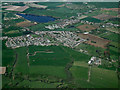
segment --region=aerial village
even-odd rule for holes
[[[3,21],[4,19],[5,25],[3,22],[3,28],[6,30],[3,30],[3,37],[0,37],[0,40],[4,41],[6,47],[13,50],[17,50],[17,49],[25,47],[34,46],[38,47],[41,46],[45,47],[54,46],[61,46],[69,48],[76,52],[84,54],[90,56],[85,63],[86,67],[88,67],[88,78],[87,83],[91,82],[90,81],[91,73],[91,68],[93,67],[97,68],[101,67],[106,64],[104,62],[110,63],[108,64],[112,66],[114,66],[115,65],[111,63],[117,63],[118,59],[116,55],[112,52],[114,56],[110,56],[111,51],[109,47],[111,47],[116,49],[119,47],[116,45],[118,37],[115,41],[111,36],[113,35],[115,36],[120,34],[119,30],[117,29],[120,27],[118,22],[114,20],[118,19],[119,21],[120,17],[119,15],[115,15],[118,11],[119,8],[99,8],[86,2],[83,2],[81,6],[78,5],[70,2],[63,3],[63,4],[58,5],[57,4],[55,9],[52,7],[49,8],[49,5],[45,4],[39,4],[32,2],[24,2],[23,5],[19,5],[19,3],[12,4],[8,3],[2,3],[4,4],[2,7],[4,14]],[[62,11],[60,8],[62,8],[66,10],[69,10],[74,13],[70,13],[59,15]],[[7,67],[0,67],[0,74],[5,74],[7,71]],[[68,74],[71,67],[69,65],[69,68],[65,69],[66,73]],[[77,61],[72,61],[73,66],[75,65],[79,66],[78,63],[76,64]],[[28,59],[33,56],[27,56],[27,64],[29,61]],[[9,28],[12,30],[8,30],[8,28],[13,26],[18,28]],[[34,56],[36,55],[38,54],[36,53],[41,51],[37,51],[32,55]],[[54,11],[59,14],[52,15]],[[15,15],[8,16],[11,12]],[[46,17],[43,19],[39,20],[40,17]],[[13,67],[15,67],[17,61],[16,60]],[[49,22],[45,19],[49,17]],[[62,87],[63,83],[58,87]],[[37,12],[41,10],[41,13]],[[45,12],[50,12],[51,16],[50,14]],[[8,23],[12,21],[14,22],[12,23]],[[29,55],[28,52],[27,50],[27,55]],[[92,50],[92,48],[96,48]],[[117,73],[117,69],[115,69],[116,71]],[[11,36],[14,35],[15,33],[15,36]],[[90,48],[91,50],[87,49]],[[78,59],[77,57],[75,60]],[[34,61],[35,63],[35,60],[31,60]],[[81,12],[78,11],[81,10]],[[99,53],[102,52],[102,54]],[[35,11],[36,13],[33,12]],[[100,11],[101,13],[98,12]],[[61,16],[64,15],[66,16]],[[30,18],[33,17],[32,19]],[[16,56],[17,58],[17,53]]]

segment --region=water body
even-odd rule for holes
[[[27,14],[16,14],[20,16],[21,16],[26,19],[30,21],[32,21],[40,23],[45,23],[51,21],[55,21],[57,19],[49,16],[40,16]]]

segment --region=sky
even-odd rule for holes
[[[6,2],[9,1],[33,1],[46,2],[119,2],[120,0],[4,0],[0,0],[1,1],[5,2],[6,1]]]

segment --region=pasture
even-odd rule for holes
[[[45,47],[39,46],[30,46],[29,48],[29,52],[30,54],[34,54],[34,52],[39,51],[45,51],[43,52],[35,53],[37,54],[33,56],[29,56],[30,64],[30,69],[29,67],[30,74],[35,75],[33,74],[38,75],[40,74],[45,75],[43,74],[50,76],[48,75],[52,76],[64,78],[66,78],[66,74],[65,73],[64,68],[68,62],[69,63],[71,60],[71,58],[69,56],[61,47],[57,46],[43,46]],[[51,52],[51,51],[54,53],[44,53],[48,51]]]
[[[81,62],[76,61],[78,62],[74,62],[73,67],[70,69],[74,77],[76,87],[81,88],[99,88],[97,87],[102,88],[117,88],[118,84],[117,76],[116,72],[111,70],[103,69],[93,66],[92,67],[91,71],[90,80],[88,83],[87,79],[88,81],[88,75],[89,67],[87,63],[83,62],[79,61]],[[113,79],[114,77],[114,81]]]
[[[27,74],[29,73],[29,69],[28,66],[26,52],[27,54],[26,50],[27,52],[27,48],[25,47],[21,47],[23,48],[19,48],[15,49],[15,53],[17,54],[16,61],[16,63],[14,67],[14,73],[18,73]]]

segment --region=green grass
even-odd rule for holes
[[[106,39],[113,41],[118,42],[119,42],[119,34],[118,34],[111,32],[106,32],[108,33],[104,33],[99,36]]]
[[[97,10],[93,11],[93,12],[88,14],[88,16],[96,16],[101,14],[110,15],[117,16],[118,14],[118,12],[114,11],[110,11],[102,10],[98,8]]]
[[[38,53],[34,56],[30,56],[30,64],[33,65],[46,65],[61,66],[65,66],[70,60],[70,59],[68,54],[64,52],[65,51],[60,48],[61,47],[53,46],[49,46],[41,47],[43,46],[33,47],[35,46],[31,47],[30,46],[29,51],[30,53],[34,54],[35,51],[44,51],[49,50],[54,52],[52,53]],[[34,59],[35,61],[36,62],[33,61]]]
[[[104,69],[102,68],[103,69],[93,66],[92,65],[91,74],[90,82],[87,82],[88,78],[88,75],[89,67],[87,63],[79,61],[80,62],[76,61],[78,62],[75,62],[72,68],[70,69],[74,77],[75,83],[75,87],[82,88],[117,88],[118,86],[118,81],[117,76],[115,71],[111,70]]]
[[[90,4],[91,6],[91,4],[96,6],[98,8],[118,8],[119,3],[117,2],[90,2],[87,4]]]
[[[5,44],[6,41],[2,41],[2,66],[6,66],[10,65],[11,68],[12,65],[15,57],[14,53],[14,50],[6,47]]]
[[[12,17],[16,18],[16,15],[13,13],[6,13],[5,17],[8,18],[12,18]]]
[[[96,47],[86,44],[83,43],[76,47],[78,49],[82,49],[88,51],[89,54],[93,56],[98,56],[98,53],[96,53],[96,50],[99,50],[101,53],[102,55],[103,53],[105,50],[105,49],[98,47]]]
[[[119,59],[120,51],[119,52],[118,48],[112,47],[109,48],[111,60],[112,59],[118,60]]]
[[[90,87],[90,83],[89,85],[87,81],[88,77],[88,68],[84,67],[76,66],[74,66],[70,69],[74,78],[75,83],[75,87],[78,88],[89,88]]]
[[[6,26],[11,25],[12,26],[16,26],[16,22],[17,23],[21,22],[25,20],[24,18],[20,18],[18,19],[6,20],[2,20],[2,23],[6,25]]]
[[[67,47],[64,47],[66,51],[66,52],[70,54],[72,58],[74,58],[75,61],[85,61],[89,60],[90,56],[83,53],[79,52]]]
[[[28,80],[24,80],[24,81],[20,83],[17,87],[19,88],[20,86],[20,88],[23,87],[36,88],[57,88],[55,87],[61,83],[53,83],[53,84],[41,82],[39,81],[35,81],[29,82]]]
[[[96,23],[101,23],[102,21],[98,19],[90,17],[86,17],[88,18],[81,19],[83,20]]]
[[[29,70],[27,62],[27,58],[26,49],[27,51],[26,47],[21,47],[23,48],[19,48],[15,49],[17,56],[17,61],[14,69],[14,73],[22,72],[20,73],[24,74],[28,74],[29,71],[27,70]]]
[[[66,18],[66,16],[70,16],[68,17],[72,16],[66,13],[65,13],[61,12],[63,13],[57,12],[56,12],[53,10],[43,10],[32,8],[30,8],[26,10],[25,9],[24,13],[38,15],[43,15],[50,16],[58,18]]]
[[[50,76],[51,76],[64,79],[66,78],[66,73],[65,75],[64,67],[62,66],[54,66],[50,65],[52,66],[44,65],[35,65],[33,66],[34,65],[30,66],[29,71],[31,77],[35,77],[35,78],[40,76],[38,75],[45,75],[49,77]]]
[[[91,76],[92,74],[91,78],[91,82],[94,83],[95,86],[93,87],[97,88],[99,87],[106,88],[117,88],[118,86],[118,80],[116,72],[111,70],[102,69],[96,68],[92,68],[92,71]]]
[[[30,46],[29,48],[29,52],[30,54],[34,54],[35,51],[43,51],[45,52],[40,52],[35,55],[36,56],[31,56],[29,57],[30,59],[29,58],[30,62],[30,66],[29,70],[31,75],[33,76],[36,75],[36,77],[40,75],[55,76],[53,77],[63,78],[65,79],[66,78],[66,74],[64,69],[67,64],[68,63],[72,60],[71,59],[68,54],[68,53],[65,52],[61,47],[57,46]],[[51,51],[54,53],[44,53],[47,51]]]

